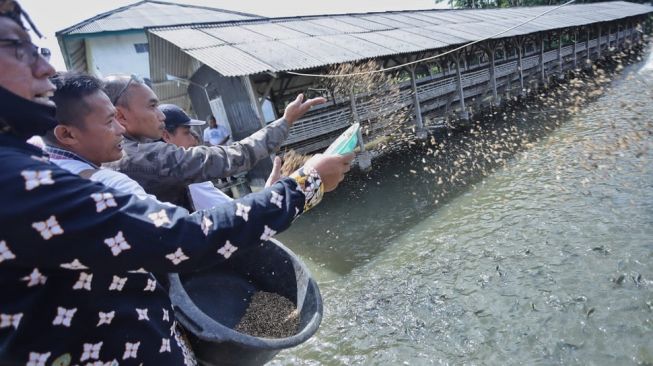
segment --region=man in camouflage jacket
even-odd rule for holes
[[[124,147],[125,153],[121,160],[104,165],[107,167],[122,172],[139,183],[147,192],[154,195],[159,199],[186,207],[190,207],[186,188],[190,184],[227,177],[250,169],[259,161],[272,155],[287,137],[292,124],[303,115],[314,105],[325,102],[325,98],[317,98],[302,102],[303,96],[298,96],[296,100],[288,105],[282,118],[272,123],[248,137],[228,146],[201,146],[185,149],[160,141],[163,132],[165,116],[157,107],[159,103],[158,97],[140,78],[133,76],[110,76],[105,79],[105,91],[116,108],[118,120],[126,130]]]

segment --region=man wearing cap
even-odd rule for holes
[[[140,199],[70,173],[49,161],[49,156],[25,141],[33,135],[42,135],[57,125],[55,104],[49,99],[55,88],[49,79],[55,71],[45,58],[47,53],[34,45],[23,23],[24,13],[14,0],[0,0],[0,172],[0,278],[2,293],[0,297],[0,365],[146,364],[159,365],[193,365],[195,360],[179,335],[172,307],[166,292],[151,276],[149,272],[188,272],[229,260],[231,253],[255,248],[272,230],[278,232],[285,230],[296,216],[320,200],[321,192],[334,189],[347,169],[352,157],[327,156],[315,158],[294,176],[282,179],[268,188],[230,203],[189,215],[185,209],[164,205],[149,198]],[[102,100],[101,94],[94,94],[98,103]],[[106,125],[115,123],[111,118],[107,118]]]
[[[189,208],[187,185],[231,176],[249,170],[259,161],[266,159],[277,150],[288,135],[290,127],[313,106],[325,102],[325,98],[316,98],[305,101],[302,94],[286,107],[283,117],[251,135],[235,143],[225,146],[198,146],[186,149],[159,141],[162,137],[165,115],[157,108],[159,101],[155,93],[139,77],[114,75],[105,78],[105,91],[116,108],[116,117],[126,130],[124,147],[125,153],[122,159],[105,166],[123,173],[135,180],[149,193],[164,201]]]
[[[191,126],[205,125],[204,121],[192,119],[178,106],[170,104],[163,104],[158,107],[165,115],[165,128],[163,132],[162,139],[167,143],[183,148],[197,147],[199,143],[196,136],[191,132]],[[205,182],[188,184],[189,202],[190,206],[185,208],[193,211],[212,207],[219,203],[232,200],[231,198],[218,189],[210,180]]]
[[[165,114],[165,127],[162,134],[162,140],[168,143],[184,148],[190,148],[198,145],[197,141],[191,130],[192,126],[200,126],[206,123],[203,121],[192,119],[180,108],[171,104],[159,105],[159,109]]]

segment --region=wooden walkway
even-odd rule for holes
[[[343,130],[357,120],[369,125],[371,133],[364,138],[369,141],[383,134],[387,124],[393,122],[383,117],[404,108],[413,108],[413,119],[418,135],[428,129],[442,125],[445,119],[468,119],[470,114],[492,105],[500,104],[502,96],[513,96],[542,85],[553,77],[563,77],[568,71],[587,66],[603,56],[642,41],[641,35],[635,28],[635,23],[619,26],[605,29],[603,35],[599,27],[598,35],[591,39],[589,30],[583,37],[578,33],[574,33],[570,44],[563,46],[563,33],[554,33],[528,38],[504,41],[502,49],[510,51],[511,55],[493,63],[487,60],[467,69],[463,67],[462,55],[455,55],[448,60],[454,60],[460,71],[448,67],[442,72],[399,84],[399,95],[391,107],[379,105],[384,100],[381,96],[382,90],[370,95],[355,95],[354,100],[342,98],[296,122],[290,131],[289,136],[282,149],[294,149],[303,153],[310,153],[325,148]],[[550,41],[552,34],[557,38],[558,47],[544,52],[544,37]],[[509,47],[514,41],[517,47]],[[523,47],[527,42],[531,47]],[[415,105],[416,98],[420,103]]]

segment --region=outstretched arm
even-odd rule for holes
[[[1,166],[6,173],[0,179],[0,185],[6,188],[0,191],[1,201],[14,203],[0,206],[0,265],[30,271],[35,268],[81,270],[115,273],[130,271],[165,272],[181,272],[194,270],[228,259],[234,251],[252,248],[273,235],[286,229],[296,217],[319,200],[321,190],[331,187],[341,180],[348,167],[348,160],[327,160],[305,167],[303,175],[283,179],[262,191],[212,209],[189,214],[185,209],[121,193],[67,172],[54,165],[16,154],[2,154]],[[322,175],[326,181],[322,184]]]

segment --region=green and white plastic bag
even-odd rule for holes
[[[359,123],[354,123],[345,131],[325,150],[324,154],[332,154],[344,155],[350,153],[354,151],[358,144],[358,139],[360,128]]]

